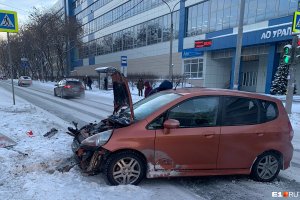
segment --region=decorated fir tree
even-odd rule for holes
[[[288,78],[289,70],[289,65],[282,63],[281,63],[277,69],[275,76],[274,74],[274,79],[273,79],[271,88],[270,93],[274,95],[285,95],[287,91]]]

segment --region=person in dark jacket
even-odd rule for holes
[[[169,81],[168,80],[164,80],[158,87],[153,89],[153,90],[149,92],[148,96],[149,96],[158,92],[165,90],[171,89],[173,88],[173,84]]]
[[[139,96],[143,96],[144,83],[143,79],[140,78],[137,83],[137,87],[139,95]]]
[[[104,79],[104,89],[107,90],[108,90],[108,78],[106,76]]]
[[[152,86],[151,86],[149,81],[146,81],[144,85],[145,86],[145,90],[144,94],[145,98],[149,96],[149,94],[152,90],[153,89]]]
[[[92,85],[91,87],[92,83],[92,80],[88,75],[87,80],[87,84],[89,88],[89,90],[92,90]]]

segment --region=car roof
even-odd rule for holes
[[[211,88],[179,88],[175,90],[168,90],[183,95],[195,96],[198,95],[213,95],[232,96],[240,96],[244,97],[262,99],[277,102],[281,101],[280,100],[274,97],[263,94],[254,93],[250,92],[234,90],[227,89]]]

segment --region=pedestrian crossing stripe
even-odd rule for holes
[[[17,13],[13,11],[1,10],[0,11],[0,32],[18,32],[18,24]]]

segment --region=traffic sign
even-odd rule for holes
[[[300,12],[294,12],[293,24],[292,31],[294,33],[299,33],[300,31]]]
[[[1,10],[0,11],[0,32],[14,32],[14,33],[18,32],[18,24],[17,13],[13,11]]]
[[[127,56],[121,56],[121,66],[123,67],[127,67]]]
[[[21,67],[26,68],[30,66],[27,58],[21,58]]]

